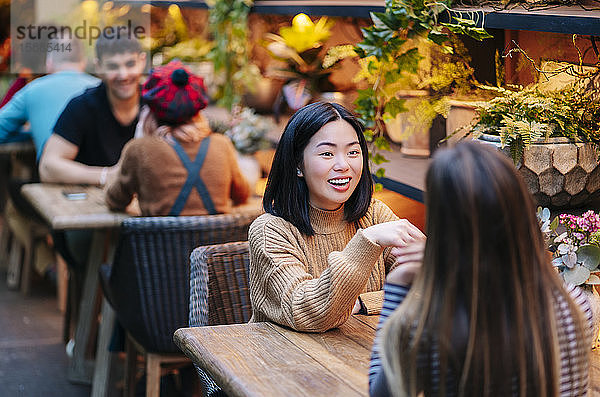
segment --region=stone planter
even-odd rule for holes
[[[549,142],[535,142],[525,149],[523,159],[517,166],[529,190],[539,205],[554,209],[575,208],[600,202],[600,167],[598,161],[598,155],[594,144],[588,143],[571,143],[565,138],[550,138]],[[500,147],[500,137],[484,134],[479,140]],[[509,157],[508,146],[502,150]]]

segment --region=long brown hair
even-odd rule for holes
[[[568,304],[575,323],[577,341],[585,343],[582,312],[571,299],[550,263],[535,214],[533,201],[513,164],[496,150],[475,142],[467,142],[436,153],[426,176],[426,221],[427,239],[422,268],[404,302],[391,316],[384,328],[383,364],[390,389],[395,396],[456,393],[461,396],[556,396],[559,392],[560,360],[554,302],[561,295]],[[439,362],[439,384],[432,384],[432,362]]]

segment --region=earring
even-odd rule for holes
[[[302,173],[300,169],[298,167],[297,170],[297,176],[300,177],[302,176]]]

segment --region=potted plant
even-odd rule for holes
[[[428,157],[438,141],[446,135],[445,122],[449,112],[451,98],[471,95],[476,89],[477,83],[473,75],[473,69],[469,67],[470,58],[463,44],[455,35],[450,35],[448,43],[452,48],[452,53],[443,47],[421,37],[408,40],[403,46],[418,48],[420,58],[415,73],[407,73],[400,76],[397,81],[396,98],[402,100],[405,111],[398,113],[395,118],[384,120],[386,135],[391,141],[402,144],[400,152],[407,155]]]
[[[188,27],[179,7],[175,4],[171,4],[168,8],[166,15],[160,18],[162,25],[150,39],[150,49],[153,66],[165,64],[174,59],[178,59],[196,74],[203,78],[209,97],[214,97],[217,93],[217,86],[215,82],[214,72],[212,62],[208,59],[208,55],[214,46],[213,42],[201,36],[191,37]]]
[[[380,165],[386,161],[380,150],[389,150],[390,146],[385,134],[386,124],[406,110],[406,100],[397,96],[398,91],[407,87],[402,84],[403,80],[414,81],[419,72],[420,61],[423,57],[418,47],[419,41],[429,44],[426,48],[439,48],[441,52],[452,53],[450,33],[461,33],[480,40],[491,36],[481,28],[477,28],[473,22],[458,18],[449,23],[439,23],[440,13],[452,12],[449,8],[450,2],[441,2],[429,3],[418,0],[401,1],[385,0],[385,13],[371,13],[372,26],[362,29],[364,39],[354,47],[362,67],[359,77],[367,82],[368,88],[359,90],[359,96],[356,102],[356,110],[366,127],[365,136],[369,142],[373,142],[374,147],[371,154],[371,160],[376,165]],[[385,170],[380,167],[376,172],[377,177],[385,177]],[[433,80],[427,88],[436,89]],[[463,63],[463,59],[456,60]]]
[[[600,215],[590,210],[581,215],[561,214],[550,221],[550,212],[548,208],[538,207],[537,214],[541,229],[553,258],[552,263],[556,268],[560,276],[564,279],[565,283],[578,286],[585,292],[592,308],[594,327],[594,347],[597,346],[600,327],[600,297],[595,289],[600,283]]]
[[[326,51],[324,45],[331,34],[331,29],[334,23],[325,17],[320,18],[315,24],[306,14],[300,13],[293,18],[290,26],[284,26],[279,29],[279,34],[269,33],[265,35],[265,46],[271,56],[276,60],[283,62],[285,66],[280,68],[274,68],[267,73],[269,77],[280,79],[284,81],[280,96],[292,110],[296,110],[303,106],[321,93],[335,90],[333,84],[329,81],[329,77],[335,65],[342,59],[354,53],[352,45],[338,46]]]
[[[555,208],[576,207],[600,200],[600,167],[598,163],[598,145],[600,141],[600,98],[594,90],[582,89],[580,82],[558,90],[546,92],[540,90],[535,86],[517,91],[499,90],[502,95],[478,107],[476,120],[471,131],[472,136],[494,144],[511,156],[539,205]]]

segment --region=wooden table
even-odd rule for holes
[[[209,374],[218,385],[230,396],[293,396],[297,395],[318,396],[366,396],[368,392],[368,374],[369,362],[378,316],[355,315],[339,328],[323,333],[300,333],[268,322],[178,329],[175,333],[174,340],[184,353]]]
[[[94,370],[94,360],[86,359],[85,355],[90,339],[95,312],[94,308],[99,282],[98,269],[103,260],[111,261],[114,251],[117,233],[109,234],[109,230],[118,228],[125,219],[131,216],[125,213],[111,212],[105,204],[103,190],[94,186],[85,186],[46,184],[27,184],[22,187],[22,195],[30,201],[33,206],[53,230],[93,230],[92,244],[88,256],[78,320],[76,326],[74,338],[75,343],[68,370],[68,379],[76,383],[91,384]],[[69,200],[62,192],[79,192],[87,194],[86,199],[76,200]],[[110,323],[114,322],[114,312],[103,310],[103,321]],[[102,351],[99,347],[98,352]]]
[[[321,334],[301,333],[270,323],[257,323],[189,328],[183,328],[175,331],[174,340],[184,353],[212,377],[215,382],[230,396],[298,395],[319,396],[368,396],[368,366],[378,316],[353,315],[342,327]],[[600,396],[600,350],[592,350],[590,359],[590,396]]]
[[[109,210],[105,203],[103,190],[98,187],[82,185],[66,185],[40,183],[36,184],[27,184],[22,187],[22,192],[53,230],[102,229],[118,227],[127,218],[131,216],[125,213],[114,212]],[[76,200],[68,200],[62,192],[81,192],[87,195],[86,199]]]
[[[86,359],[86,352],[90,339],[95,312],[95,304],[99,281],[98,270],[101,263],[112,261],[117,239],[116,233],[109,233],[109,231],[119,228],[121,223],[132,214],[109,211],[105,203],[103,190],[96,186],[48,184],[27,184],[22,187],[22,192],[53,230],[93,230],[92,244],[88,257],[78,319],[75,332],[73,355],[69,362],[68,379],[75,383],[89,384],[94,382],[91,395],[95,395],[96,386],[106,381],[108,375],[106,361],[109,360],[108,345],[115,315],[109,304],[103,302],[101,321],[95,360]],[[233,212],[256,211],[261,205],[261,198],[253,195],[245,205],[233,207]],[[69,200],[62,192],[80,192],[86,194],[86,198],[79,200]]]

